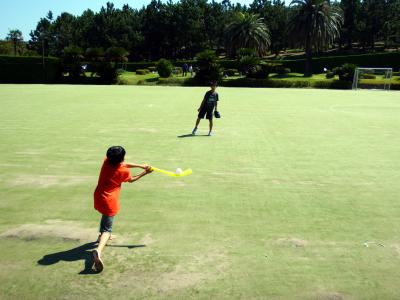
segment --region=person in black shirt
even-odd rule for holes
[[[192,132],[193,135],[195,135],[199,124],[201,119],[205,117],[209,120],[209,131],[208,136],[212,136],[213,120],[213,114],[214,108],[217,112],[217,106],[219,99],[217,91],[216,93],[217,83],[212,81],[211,86],[211,90],[207,91],[199,108],[198,109],[198,113],[199,111],[198,117],[196,121],[196,124]]]

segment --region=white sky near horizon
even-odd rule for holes
[[[52,0],[16,0],[12,1],[8,0],[2,0],[0,14],[0,39],[5,39],[10,29],[18,29],[22,31],[24,40],[26,41],[30,39],[29,33],[36,28],[38,21],[42,18],[46,16],[49,10],[53,11],[54,18],[63,12],[67,12],[76,15],[80,15],[84,10],[89,9],[98,12],[101,7],[106,5],[107,0]],[[132,7],[138,9],[150,3],[152,0],[138,0],[134,1],[126,0],[108,0],[108,2],[114,3],[115,7],[120,8],[125,4],[127,4]],[[239,3],[247,5],[253,2],[253,0],[231,0],[232,3]]]

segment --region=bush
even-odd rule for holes
[[[62,58],[62,64],[63,72],[68,73],[70,77],[77,78],[84,74],[82,67],[83,51],[80,47],[74,46],[69,46],[64,48]]]
[[[253,73],[257,72],[257,65],[261,64],[260,63],[260,59],[254,56],[244,56],[240,58],[239,63],[239,69],[242,73],[247,74]]]
[[[188,86],[195,85],[196,83],[193,78],[185,78],[179,77],[181,78],[174,77],[170,77],[168,78],[160,78],[157,83],[158,85],[177,86]]]
[[[312,87],[316,88],[327,89],[351,89],[352,87],[352,83],[348,81],[335,80],[331,81],[322,80],[320,81],[315,81],[312,85]]]
[[[161,78],[167,78],[171,75],[173,67],[172,63],[168,60],[164,59],[160,59],[156,67],[157,67],[157,71]]]
[[[330,71],[329,70],[326,74],[326,78],[329,79],[335,78],[333,77],[335,76],[334,72]]]
[[[235,76],[235,74],[239,71],[236,69],[227,69],[224,71],[224,75],[225,73],[226,75],[232,77],[230,76]]]
[[[252,78],[260,79],[264,79],[268,77],[271,72],[275,69],[276,65],[272,64],[264,63],[262,63],[255,67],[255,72],[248,74],[247,77]]]
[[[137,75],[145,75],[151,72],[147,69],[137,69],[136,72]]]
[[[360,78],[365,79],[376,79],[376,76],[372,74],[370,74],[364,73],[366,74],[361,74]]]
[[[334,74],[339,76],[339,79],[343,81],[348,81],[352,82],[353,80],[354,74],[356,67],[356,65],[352,64],[344,64],[343,66],[334,68],[333,71]]]
[[[183,74],[183,71],[182,67],[174,67],[172,72],[174,75],[178,75]]]
[[[219,65],[217,61],[217,57],[214,51],[210,50],[205,50],[205,51],[198,53],[196,57],[197,64],[199,68],[199,72],[196,72],[195,79],[196,83],[202,85],[209,85],[211,81],[215,81],[219,82],[222,78],[222,73]]]
[[[100,76],[102,82],[108,84],[112,83],[116,83],[119,75],[120,75],[120,71],[117,68],[117,63],[115,62],[110,62],[106,61],[99,64],[97,67],[96,73]]]
[[[287,68],[283,66],[278,66],[275,68],[275,72],[279,75],[282,76],[287,74],[291,72],[290,68]]]
[[[260,87],[283,88],[303,88],[310,87],[310,81],[304,80],[292,80],[294,81],[286,80],[279,80],[263,79],[249,78],[241,78],[233,80],[228,80],[221,83],[222,86],[235,87]]]
[[[257,53],[256,50],[249,48],[240,48],[238,51],[238,57],[240,61],[240,58],[251,56],[249,57],[257,57]]]

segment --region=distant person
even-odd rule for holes
[[[193,66],[191,65],[190,64],[189,69],[190,77],[193,77]]]
[[[182,67],[183,75],[183,77],[186,77],[187,75],[188,68],[188,64],[186,63],[184,63]]]
[[[215,109],[216,118],[220,116],[217,110],[217,106],[219,99],[218,93],[216,92],[217,84],[216,82],[211,82],[210,86],[211,90],[207,91],[199,108],[198,109],[199,114],[198,115],[195,126],[192,132],[192,135],[195,135],[197,131],[200,120],[204,118],[205,116],[209,121],[209,131],[208,136],[212,136],[213,120],[213,113]]]
[[[118,212],[120,207],[119,202],[119,196],[121,188],[121,184],[124,182],[134,182],[152,171],[150,166],[126,163],[124,162],[125,152],[124,148],[120,146],[113,146],[108,149],[101,169],[97,186],[94,193],[94,208],[102,214],[100,225],[100,234],[98,238],[98,246],[93,252],[94,265],[96,272],[102,272],[104,265],[101,256],[104,248],[111,235],[114,218]],[[140,168],[144,170],[142,173],[134,176],[131,175],[129,168]]]

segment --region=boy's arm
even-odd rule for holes
[[[128,168],[139,168],[146,169],[150,166],[144,164],[144,165],[135,164],[129,163],[125,163],[125,166]]]
[[[132,177],[131,181],[130,179],[129,182],[131,183],[138,180],[142,177],[152,172],[152,170],[150,169],[146,169],[146,170],[139,174]]]
[[[204,96],[204,97],[199,108],[198,107],[198,111],[199,113],[202,108],[206,100],[206,96]]]

